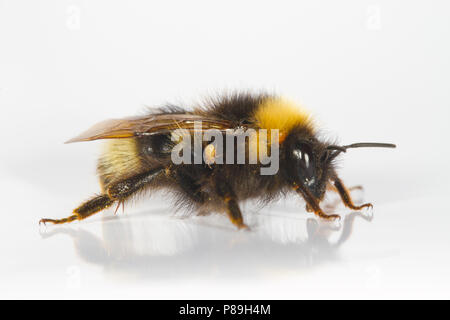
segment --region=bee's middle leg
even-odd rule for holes
[[[238,204],[237,198],[235,194],[232,189],[226,181],[221,179],[216,181],[216,190],[217,194],[224,202],[226,206],[226,212],[231,222],[240,229],[249,229],[249,227],[244,223],[241,211]]]
[[[205,203],[209,199],[209,194],[203,191],[200,184],[193,178],[189,175],[180,170],[181,171],[175,171],[173,175],[179,185],[185,193],[187,197],[195,203],[200,205]]]

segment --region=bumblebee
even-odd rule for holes
[[[40,223],[60,224],[83,219],[114,205],[118,208],[134,197],[163,188],[172,192],[176,204],[198,214],[217,212],[226,213],[232,223],[238,228],[246,228],[238,202],[254,199],[267,203],[291,192],[299,194],[306,201],[306,209],[324,219],[340,219],[339,215],[325,213],[319,205],[328,189],[338,192],[345,206],[353,210],[373,207],[370,203],[358,205],[354,203],[348,190],[336,173],[335,159],[350,148],[371,147],[395,148],[394,144],[378,143],[358,143],[340,146],[319,139],[318,132],[310,114],[298,105],[278,96],[266,94],[237,93],[211,99],[189,111],[172,105],[149,112],[144,116],[121,119],[111,119],[102,122],[66,143],[104,139],[108,140],[98,162],[97,171],[100,181],[101,193],[78,206],[69,217],[61,219],[41,219]],[[202,139],[197,147],[182,150],[183,157],[201,159],[193,163],[173,161],[174,150],[184,141],[191,141],[186,145],[191,146],[193,140],[211,131],[218,133],[227,133],[221,136],[217,134],[210,141]],[[266,157],[260,155],[261,147],[266,147],[273,156],[276,150],[277,172],[270,174],[262,174],[262,170],[268,166]],[[244,161],[237,160],[240,147],[244,147]],[[218,147],[227,142],[226,153]],[[264,138],[260,130],[265,130],[270,134]],[[254,156],[255,162],[247,161]],[[232,147],[227,145],[232,140]]]

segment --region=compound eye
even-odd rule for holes
[[[302,164],[305,169],[309,169],[312,165],[312,160],[311,149],[308,145],[302,144],[293,150],[293,156]]]
[[[299,144],[293,149],[292,154],[293,158],[296,160],[297,164],[299,178],[305,185],[310,186],[314,185],[315,181],[316,181],[315,176],[315,168],[313,156],[311,147],[307,144],[302,143]]]

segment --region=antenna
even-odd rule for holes
[[[339,146],[331,145],[326,148],[332,150],[337,150],[341,152],[345,152],[350,148],[360,148],[369,147],[388,148],[396,148],[396,144],[382,143],[356,143],[344,146]]]
[[[329,157],[329,161],[333,159],[342,152],[346,153],[347,149],[354,148],[377,147],[375,148],[396,148],[396,144],[384,143],[379,143],[365,142],[363,143],[356,143],[344,146],[341,146],[331,145],[326,148],[329,150],[337,150]]]

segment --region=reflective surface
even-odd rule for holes
[[[232,230],[225,219],[214,219],[217,225],[204,225],[206,219],[172,219],[151,212],[130,217],[105,218],[101,223],[101,234],[96,234],[81,228],[74,229],[69,227],[53,228],[42,233],[43,239],[62,234],[73,240],[75,249],[80,260],[101,266],[108,276],[124,273],[143,279],[179,278],[184,279],[201,277],[212,278],[216,276],[235,279],[246,279],[264,277],[266,273],[289,272],[297,272],[302,269],[309,269],[339,259],[338,248],[350,237],[354,220],[358,216],[365,217],[358,213],[351,214],[346,217],[342,228],[339,224],[320,221],[313,218],[303,218],[256,215],[250,217],[253,227],[251,232],[240,232]]]
[[[160,209],[144,210],[147,205],[127,208],[125,214],[120,211],[115,217],[111,210],[85,221],[59,226],[37,226],[37,220],[30,222],[20,217],[3,224],[10,243],[2,242],[1,291],[4,297],[83,298],[297,298],[443,298],[449,296],[450,273],[449,231],[449,216],[430,209],[430,204],[440,202],[442,198],[423,198],[408,202],[397,202],[375,206],[375,215],[372,220],[366,211],[350,213],[340,205],[334,210],[344,214],[341,223],[324,222],[305,212],[300,201],[279,202],[268,208],[257,208],[247,204],[244,209],[251,231],[236,231],[224,216],[186,217],[172,214],[161,200],[152,200]]]
[[[450,1],[371,1],[367,0],[331,1],[240,1],[214,2],[206,0],[140,1],[30,1],[0,0],[0,201],[0,298],[263,298],[450,298],[450,147],[450,90],[450,41]],[[192,106],[207,96],[233,89],[274,92],[304,104],[313,114],[324,138],[346,145],[359,141],[396,142],[396,150],[354,149],[339,157],[338,174],[348,186],[363,184],[366,192],[354,194],[358,201],[374,202],[373,220],[339,206],[325,211],[344,215],[340,226],[321,222],[304,210],[304,202],[295,195],[270,207],[258,208],[248,204],[242,209],[251,232],[236,231],[224,216],[188,217],[174,214],[164,192],[127,207],[115,217],[111,210],[70,225],[39,227],[38,222],[42,217],[61,218],[99,190],[94,168],[100,147],[98,141],[66,145],[62,143],[104,119],[141,115],[145,106],[156,107],[167,102]]]

